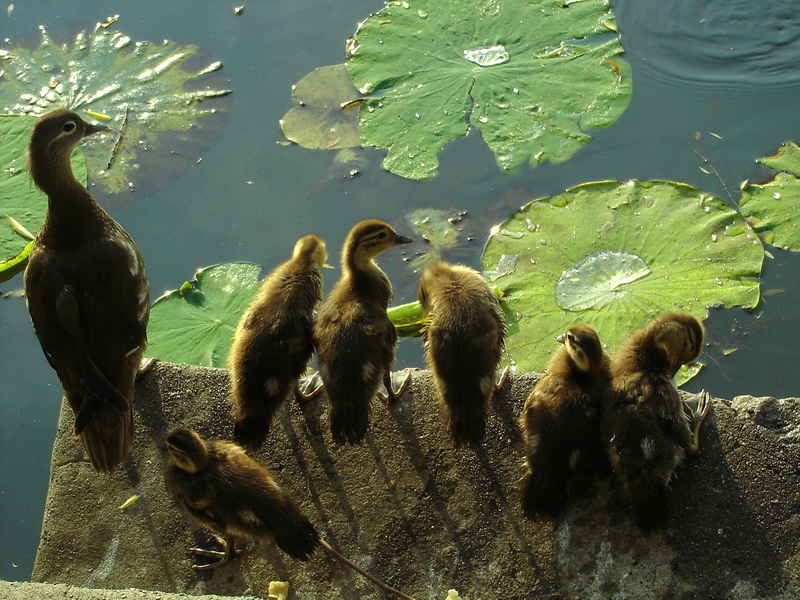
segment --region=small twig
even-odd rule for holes
[[[126,105],[125,110],[122,122],[120,128],[118,136],[112,149],[110,158],[107,164],[107,169],[105,170],[110,170],[118,150],[121,144],[128,117],[128,108]]]
[[[395,589],[376,578],[366,571],[362,569],[341,554],[333,548],[323,538],[318,541],[322,547],[337,560],[348,566],[363,576],[383,590],[404,600],[414,600],[413,598]]]
[[[717,170],[709,160],[698,151],[694,148],[691,149],[704,161],[717,177],[722,185],[734,206],[738,206],[738,203],[735,202],[727,186]]]

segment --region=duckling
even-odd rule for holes
[[[166,438],[168,457],[165,467],[165,484],[168,491],[202,524],[218,535],[224,551],[218,552],[194,548],[191,552],[204,556],[219,557],[219,561],[204,565],[194,565],[194,569],[212,569],[225,564],[233,556],[235,536],[273,539],[279,548],[294,558],[307,562],[319,543],[318,532],[292,500],[273,480],[267,471],[245,453],[244,449],[233,443],[216,440],[206,441],[191,429],[181,427],[172,431]]]
[[[631,335],[622,345],[613,359],[611,367],[611,385],[605,398],[601,429],[612,468],[620,478],[633,507],[637,523],[642,531],[648,533],[665,526],[668,518],[667,491],[676,469],[686,456],[696,453],[699,449],[699,431],[711,407],[708,394],[703,392],[694,411],[685,405],[673,383],[673,378],[681,365],[694,361],[700,353],[704,334],[702,326],[692,315],[671,312],[658,317],[643,329]]]
[[[80,436],[93,467],[100,471],[111,471],[125,460],[133,443],[134,428],[131,404],[135,380],[146,342],[146,328],[149,316],[149,285],[140,251],[126,231],[98,205],[89,192],[73,175],[70,162],[71,152],[84,137],[108,128],[89,124],[73,111],[57,110],[41,117],[35,122],[27,153],[29,169],[33,182],[49,197],[47,214],[33,245],[24,277],[26,300],[33,326],[46,358],[58,375],[66,397],[75,415],[75,433]]]
[[[272,539],[280,549],[296,560],[308,561],[319,545],[334,558],[351,568],[385,591],[406,600],[414,599],[387,585],[359,567],[342,555],[320,536],[310,520],[305,517],[289,495],[280,488],[266,469],[247,455],[243,448],[233,443],[219,440],[205,440],[193,430],[180,426],[167,435],[166,442],[167,455],[164,473],[165,485],[169,493],[200,523],[213,531],[218,542],[223,548],[222,552],[191,547],[191,552],[199,556],[218,558],[216,562],[191,566],[197,570],[215,569],[225,564],[238,552],[234,545],[236,536],[257,540],[265,538]]]
[[[428,265],[422,273],[417,296],[429,318],[422,332],[427,361],[434,375],[439,397],[446,409],[449,433],[456,447],[479,446],[485,437],[488,406],[495,390],[495,375],[505,341],[506,325],[500,305],[490,286],[477,271],[465,266],[436,261]]]
[[[603,395],[609,383],[610,359],[603,349],[597,334],[590,326],[582,324],[570,327],[565,334],[557,338],[563,345],[550,360],[547,371],[538,382],[526,400],[521,421],[525,442],[527,464],[529,471],[523,479],[522,500],[524,513],[529,519],[537,520],[543,517],[556,517],[567,501],[569,478],[579,470],[591,470],[606,461],[600,435],[600,420]]]
[[[321,269],[328,257],[324,242],[314,235],[307,235],[296,242],[292,257],[272,271],[261,285],[259,292],[239,321],[230,354],[231,398],[235,423],[234,440],[249,450],[256,450],[265,441],[273,418],[288,396],[294,393],[299,399],[304,397],[297,388],[298,379],[305,370],[313,352],[312,330],[314,309],[322,297],[322,284]]]
[[[371,400],[375,395],[382,380],[387,390],[387,403],[392,403],[403,393],[409,382],[407,377],[396,394],[392,389],[390,368],[394,358],[398,335],[386,312],[392,293],[391,285],[387,277],[374,261],[375,257],[391,247],[409,243],[411,239],[397,234],[389,224],[375,220],[366,220],[355,225],[349,233],[342,249],[342,275],[329,296],[321,305],[314,328],[314,342],[319,360],[320,373],[330,406],[330,424],[334,442],[356,444],[364,440],[368,426]]]

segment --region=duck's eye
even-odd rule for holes
[[[379,239],[383,239],[387,237],[387,233],[385,231],[381,231],[378,236]]]
[[[576,342],[576,339],[573,333],[568,333],[567,336],[568,341],[573,344]]]
[[[63,128],[62,128],[64,132],[69,132],[73,131],[76,127],[76,125],[74,121],[67,121],[63,126]]]

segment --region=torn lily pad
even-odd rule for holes
[[[32,48],[7,40],[0,48],[0,59],[3,72],[0,78],[0,104],[7,113],[39,116],[59,107],[74,110],[89,120],[101,120],[114,131],[88,138],[82,146],[93,184],[92,192],[101,202],[110,195],[143,187],[149,191],[163,185],[197,161],[198,149],[215,142],[231,104],[220,99],[229,94],[228,81],[220,72],[221,64],[206,58],[198,46],[165,41],[159,43],[135,42],[122,33],[97,24],[93,30],[80,32],[65,42],[55,40],[44,26],[40,26],[41,42]]]
[[[16,230],[6,217],[10,217],[26,230],[35,235],[44,220],[47,209],[47,196],[31,183],[25,161],[25,155],[32,128],[35,121],[35,117],[12,115],[0,115],[0,282],[5,281],[24,270],[31,247],[30,239]],[[74,175],[79,181],[86,182],[86,164],[79,146],[72,155],[72,167]]]
[[[198,269],[194,281],[186,282],[179,289],[167,293],[156,300],[151,309],[148,331],[148,343],[145,355],[167,361],[201,366],[226,367],[232,340],[238,321],[258,290],[261,267],[251,263],[229,263]]]
[[[765,242],[789,251],[800,251],[800,168],[800,147],[794,143],[789,143],[782,146],[775,155],[761,158],[757,162],[777,171],[772,181],[761,184],[745,182],[742,187],[742,196],[739,203],[739,209],[752,228],[760,235]]]
[[[432,260],[441,258],[442,251],[453,247],[458,244],[459,233],[447,212],[438,209],[428,208],[415,210],[406,216],[406,220],[416,234],[415,239],[419,239],[425,250],[411,261],[412,270],[419,270]],[[414,252],[414,244],[409,249]]]
[[[596,328],[606,349],[613,352],[622,340],[663,312],[674,310],[685,311],[701,320],[706,317],[706,307],[716,303],[754,307],[759,300],[759,280],[764,251],[756,235],[744,227],[741,217],[718,198],[681,183],[661,182],[609,182],[586,183],[559,195],[530,202],[509,220],[496,227],[489,239],[482,258],[482,268],[488,279],[505,291],[504,306],[511,319],[506,362],[526,371],[542,371],[558,345],[554,338],[573,324],[587,323]],[[737,235],[727,234],[738,227]]]
[[[607,25],[614,20],[607,0],[579,0],[567,3],[549,0],[420,0],[414,3],[389,1],[383,10],[365,20],[355,33],[347,66],[355,85],[367,97],[360,110],[359,127],[362,145],[389,149],[382,166],[395,174],[412,179],[428,179],[437,173],[439,151],[451,140],[466,135],[470,125],[480,130],[501,169],[508,171],[525,164],[565,161],[591,139],[591,131],[614,123],[627,106],[631,93],[630,67],[618,56],[624,52],[617,36]]]
[[[280,121],[281,129],[285,137],[296,144],[313,149],[339,149],[359,146],[359,137],[357,128],[358,110],[352,103],[359,98],[360,94],[353,84],[344,63],[318,68],[306,75],[292,87],[292,100],[295,106],[286,113]]]

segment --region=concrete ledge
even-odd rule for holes
[[[672,518],[666,532],[643,538],[633,523],[628,505],[612,479],[591,480],[559,521],[531,524],[520,515],[517,485],[523,470],[521,439],[517,424],[522,405],[537,376],[516,373],[494,403],[486,446],[479,451],[453,450],[445,432],[428,371],[414,371],[411,391],[390,411],[375,403],[368,441],[360,447],[340,447],[331,442],[324,399],[284,409],[267,443],[255,456],[292,495],[327,540],[359,565],[416,598],[444,599],[450,587],[469,600],[532,600],[540,598],[796,598],[800,596],[800,400],[740,397],[730,402],[717,399],[703,435],[701,453],[682,468],[672,490]],[[381,599],[384,595],[319,552],[307,564],[293,561],[269,543],[251,544],[235,561],[213,572],[193,572],[187,547],[207,543],[211,536],[175,506],[163,487],[162,444],[167,431],[182,423],[209,437],[231,438],[232,428],[226,403],[227,371],[161,363],[141,379],[136,391],[137,443],[126,466],[107,476],[94,474],[71,430],[72,416],[63,408],[56,441],[41,541],[32,579],[90,588],[140,588],[176,593],[266,596],[270,580],[290,580],[290,600]],[[116,508],[134,494],[142,498],[127,510]]]
[[[80,588],[63,584],[52,584],[21,582],[12,582],[0,581],[0,599],[5,600],[164,600],[186,600],[190,598],[194,600],[254,600],[253,596],[225,597],[214,595],[191,596],[181,593],[177,594],[133,589],[117,590]]]

